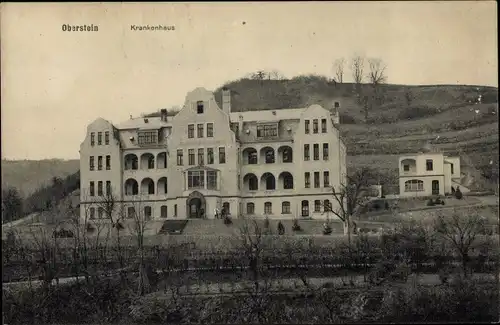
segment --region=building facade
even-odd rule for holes
[[[441,195],[445,195],[450,194],[459,187],[462,192],[468,192],[469,190],[460,184],[462,177],[460,166],[460,157],[449,157],[441,153],[428,152],[410,155],[404,155],[399,158],[399,180],[400,196],[407,197]]]
[[[324,207],[333,205],[331,186],[339,187],[346,179],[346,147],[341,139],[338,127],[340,101],[334,101],[328,110],[316,104],[305,108],[233,112],[231,108],[231,91],[223,90],[221,107],[217,104],[213,93],[202,88],[198,88],[187,94],[184,106],[175,116],[168,116],[163,109],[160,117],[148,117],[134,118],[117,125],[100,118],[88,125],[86,137],[80,148],[81,198],[81,215],[90,218],[106,218],[106,207],[103,203],[110,192],[121,208],[114,208],[114,213],[129,216],[141,213],[147,218],[214,218],[216,209],[224,209],[234,217],[247,216],[278,218],[306,217],[325,218]]]

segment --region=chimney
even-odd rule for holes
[[[340,102],[338,101],[334,101],[332,104],[330,111],[330,114],[332,118],[333,123],[336,124],[340,124],[340,112],[339,114],[340,106]]]
[[[231,112],[231,95],[230,90],[224,87],[222,90],[222,110],[228,114]]]
[[[162,109],[160,110],[161,114],[161,121],[162,121],[166,122],[167,120],[167,109]]]

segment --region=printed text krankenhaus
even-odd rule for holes
[[[175,26],[157,25],[131,25],[131,30],[134,31],[171,31],[175,30]]]

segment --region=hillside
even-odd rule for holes
[[[59,177],[63,178],[69,175],[73,174],[79,170],[79,160],[71,160],[51,159],[49,160],[2,160],[1,166],[2,172],[2,188],[9,186],[16,187],[21,193],[23,197],[27,197],[41,187],[50,184],[52,177]]]
[[[359,104],[352,84],[334,84],[323,77],[315,76],[302,76],[287,80],[259,80],[243,79],[227,83],[215,90],[215,96],[220,105],[222,87],[226,87],[232,90],[232,110],[237,111],[302,107],[316,103],[328,108],[333,99],[340,99],[341,131],[348,148],[348,167],[353,168],[368,166],[381,170],[385,183],[396,183],[398,154],[420,151],[424,147],[432,147],[451,155],[459,154],[462,158],[463,169],[477,185],[483,186],[480,171],[498,169],[498,89],[493,87],[454,85],[409,86],[403,85],[381,85],[379,91],[381,99],[368,110],[368,118],[365,122],[364,106]],[[56,176],[63,177],[78,171],[78,160],[8,161],[2,160],[2,187],[6,184],[19,188],[24,195],[30,194],[42,184],[49,184],[52,177]],[[362,85],[363,96],[369,96],[371,91],[370,85]],[[153,112],[148,116],[155,116],[160,112]],[[481,103],[476,102],[481,95]],[[398,189],[393,187],[391,192]],[[492,159],[494,164],[489,164]]]

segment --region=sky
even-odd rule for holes
[[[186,93],[198,87],[214,90],[224,83],[258,70],[278,70],[287,77],[310,73],[332,76],[332,63],[339,58],[350,58],[355,54],[382,59],[387,66],[388,82],[396,84],[468,84],[498,86],[497,23],[496,1],[466,2],[352,2],[232,3],[91,3],[1,3],[1,132],[2,159],[79,159],[79,146],[85,135],[87,125],[99,117],[118,123],[134,115],[183,104]],[[99,26],[99,32],[62,32],[62,24],[80,25],[93,24]],[[175,31],[131,31],[131,25],[174,25]]]

